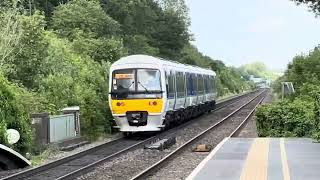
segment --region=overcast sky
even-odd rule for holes
[[[191,22],[190,30],[194,34],[195,44],[201,52],[215,59],[223,60],[226,64],[238,66],[244,64],[255,61],[264,61],[270,68],[279,69],[285,69],[287,64],[295,55],[308,52],[320,43],[320,18],[315,18],[315,15],[303,6],[296,6],[292,1],[286,0],[233,0],[229,1],[223,0],[187,0],[187,4],[190,10]]]

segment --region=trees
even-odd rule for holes
[[[276,92],[281,92],[281,82],[287,81],[292,82],[296,91],[295,94],[285,99],[281,102],[276,102],[270,105],[260,107],[257,113],[257,125],[260,135],[265,136],[272,136],[285,137],[290,136],[298,137],[305,136],[309,137],[313,136],[319,140],[320,139],[319,132],[319,111],[320,83],[320,76],[318,72],[320,71],[320,49],[317,47],[308,54],[294,57],[292,63],[289,64],[284,76],[280,77],[273,85]]]
[[[28,92],[21,88],[11,83],[0,73],[0,102],[1,100],[0,107],[0,143],[7,145],[23,153],[27,152],[31,148],[32,144],[32,134],[31,125],[26,109],[27,108],[21,98],[23,96],[27,96]],[[6,129],[11,129],[11,128],[19,131],[21,138],[16,145],[12,145],[8,144],[6,140],[6,135],[5,133]]]
[[[122,41],[118,38],[118,34],[120,31],[120,24],[104,12],[100,5],[98,1],[80,0],[72,0],[65,4],[59,5],[53,13],[52,19],[50,27],[62,38],[66,38],[73,43],[73,49],[80,54],[87,55],[97,61],[101,63],[102,61],[106,62],[108,61],[113,62],[118,59],[119,59],[122,53]]]
[[[44,0],[21,1],[17,4],[12,4],[10,0],[0,1],[0,68],[0,100],[10,104],[10,106],[0,106],[0,142],[5,141],[4,135],[5,129],[13,127],[22,129],[24,141],[28,144],[19,143],[17,150],[26,151],[30,146],[31,137],[30,125],[27,114],[44,111],[54,114],[66,106],[80,105],[81,111],[81,123],[84,135],[93,139],[104,133],[110,132],[110,120],[112,119],[108,105],[108,71],[111,63],[117,60],[122,56],[133,54],[146,54],[170,59],[189,64],[207,68],[212,68],[222,74],[218,79],[217,85],[221,94],[238,92],[247,84],[239,77],[239,73],[236,69],[227,67],[220,61],[214,61],[209,57],[204,55],[193,45],[189,42],[192,38],[188,29],[190,22],[187,9],[184,0],[76,0]],[[15,111],[12,117],[2,112],[10,112]],[[11,121],[3,121],[7,118]],[[18,120],[15,124],[13,120]]]
[[[291,0],[294,1],[298,4],[304,3],[304,4],[308,5],[311,9],[316,15],[320,15],[320,1],[316,0]]]
[[[284,75],[282,78],[283,81],[288,81],[293,82],[295,88],[298,92],[299,93],[299,89],[306,83],[312,83],[310,84],[320,85],[320,74],[318,73],[320,70],[320,62],[319,64],[320,56],[320,50],[317,46],[313,51],[310,51],[310,53],[306,55],[299,55],[295,57],[294,57],[293,61],[289,64],[287,70],[286,70]]]
[[[124,0],[121,1],[117,0],[101,0],[102,6],[105,12],[120,23],[122,28],[122,36],[124,40],[124,46],[128,49],[129,54],[138,52],[149,53],[171,59],[179,59],[184,46],[189,43],[190,36],[188,30],[188,23],[186,23],[185,19],[178,14],[160,7],[155,1],[143,0],[136,1]],[[136,47],[131,50],[131,49],[134,45]]]
[[[13,59],[9,62],[7,62],[9,65],[14,67],[13,70],[8,73],[8,79],[15,82],[23,84],[27,88],[33,89],[38,87],[36,80],[42,75],[47,73],[45,65],[43,60],[47,55],[45,50],[47,46],[46,42],[43,40],[45,31],[44,28],[45,24],[44,17],[38,13],[33,14],[35,15],[30,16],[20,15],[18,18],[21,28],[22,33],[20,39],[19,44],[14,50],[15,55]]]
[[[11,71],[12,67],[6,62],[13,60],[14,55],[13,52],[19,44],[22,33],[22,30],[18,18],[20,14],[20,13],[16,3],[10,7],[3,6],[1,7],[0,5],[0,60],[0,69],[3,73],[7,73]]]
[[[59,5],[53,13],[52,19],[50,27],[54,30],[62,37],[67,38],[70,40],[74,40],[74,35],[77,31],[81,31],[85,33],[90,33],[94,36],[99,37],[110,37],[117,34],[119,30],[119,23],[107,15],[102,9],[97,1],[79,0],[72,0],[65,4]]]

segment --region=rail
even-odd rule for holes
[[[228,120],[231,117],[238,112],[243,108],[248,105],[257,98],[262,95],[265,91],[263,91],[249,101],[222,119],[218,122],[191,139],[175,150],[151,166],[132,178],[131,180],[137,180],[144,179],[161,167],[164,163],[170,160],[175,157],[175,156],[186,148],[191,144],[202,137],[206,134],[219,126],[224,122]],[[263,97],[249,114],[243,121],[230,135],[230,137],[236,135],[236,134],[251,116],[259,104],[263,101],[264,97]]]
[[[100,150],[109,149],[125,139],[121,137],[114,140],[106,143],[87,150],[84,150],[78,153],[55,161],[42,166],[29,169],[3,178],[8,180],[15,179],[22,179],[32,177],[46,172],[47,171],[75,160],[82,158],[87,155],[93,154]],[[72,178],[89,171],[91,169],[108,160],[116,157],[127,152],[143,146],[144,145],[160,137],[162,133],[159,134],[146,139],[137,141],[136,143],[132,143],[124,148],[120,149],[117,151],[103,158],[93,162],[91,162],[81,167],[78,167],[76,170],[70,171],[63,175],[58,177],[54,177],[53,179],[72,179]],[[226,100],[224,101],[220,101],[217,105],[216,109],[213,111],[216,111],[238,101],[243,97],[245,97],[249,95],[254,92],[249,92]],[[197,119],[194,119],[172,129],[168,130],[169,133],[173,132],[177,129],[187,126]]]

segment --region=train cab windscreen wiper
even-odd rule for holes
[[[142,86],[140,87],[143,87],[148,94],[149,92],[149,91],[140,81],[136,82],[140,85]]]

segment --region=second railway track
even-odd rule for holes
[[[176,134],[176,131],[186,128],[190,125],[197,123],[195,120],[192,120],[180,126],[152,137],[141,139],[130,139],[120,138],[113,141],[96,147],[79,153],[59,160],[40,167],[35,168],[20,172],[4,178],[2,179],[69,179],[74,178],[83,174],[87,172],[91,169],[110,160],[111,165],[113,161],[117,161],[122,162],[117,158],[123,155],[127,154],[133,151],[144,151],[141,147],[146,144],[150,142],[156,138],[160,138]],[[250,93],[245,95],[236,97],[217,104],[216,112],[209,115],[204,115],[201,119],[214,114],[218,117],[219,111],[225,110],[223,111],[230,111],[236,107],[235,105],[232,109],[232,104],[236,104],[240,102],[244,102],[248,100],[258,92]],[[150,157],[156,157],[151,160],[149,159],[151,163],[155,163],[159,157],[166,157],[164,156],[170,153],[166,152],[165,151],[162,155],[158,153],[155,153],[158,155],[151,155],[154,154],[150,151],[145,154],[152,156]],[[129,178],[129,176],[112,176],[113,173],[109,173],[111,176],[104,176],[103,179],[125,178]],[[113,169],[118,167],[117,166],[109,168],[108,172],[112,172],[114,170],[116,173],[120,169]],[[131,162],[135,161],[137,160],[133,158]],[[219,116],[224,116],[222,112]],[[126,159],[130,162],[130,158]],[[134,174],[130,174],[131,178]],[[147,162],[145,165],[149,165]],[[140,168],[146,168],[145,166]]]
[[[92,179],[96,180],[109,179],[130,179],[137,174],[147,168],[156,163],[189,140],[213,124],[217,123],[218,121],[227,116],[247,102],[248,102],[256,98],[262,92],[256,92],[240,99],[239,101],[229,104],[223,108],[216,111],[216,112],[199,118],[195,121],[186,126],[175,129],[175,133],[169,133],[163,136],[163,138],[169,138],[175,136],[177,140],[177,143],[169,149],[163,151],[151,150],[141,148],[123,155],[119,158],[109,161],[98,167],[94,170],[87,174],[82,176],[77,179]]]
[[[229,137],[235,137],[239,132],[243,126],[251,116],[254,112],[258,105],[262,102],[267,93],[263,92],[257,96],[250,101],[246,103],[216,123],[200,133],[160,160],[144,170],[137,175],[130,179],[132,180],[147,179],[185,179],[192,171],[207,155],[207,153],[199,153],[193,152],[193,148],[198,144],[208,144],[214,147],[221,142],[224,138]]]

